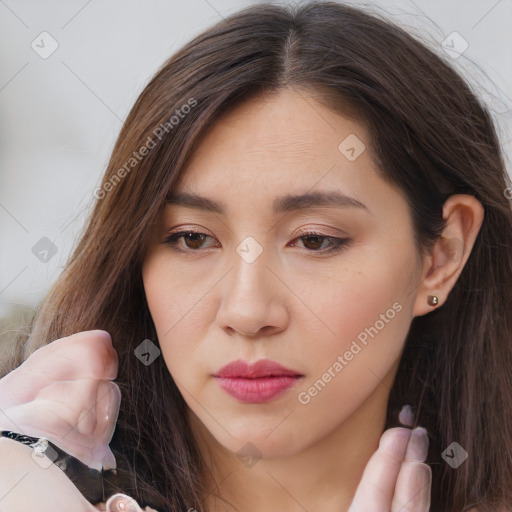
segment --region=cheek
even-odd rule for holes
[[[164,251],[159,251],[146,259],[142,269],[142,274],[145,293],[151,315],[158,333],[160,341],[164,341],[174,330],[190,324],[190,316],[194,315],[192,306],[204,292],[202,283],[204,283],[200,278],[190,279],[190,269],[180,268],[175,264],[169,264],[169,260]]]
[[[185,367],[194,363],[194,358],[198,357],[198,345],[204,334],[202,329],[208,314],[205,308],[208,302],[204,300],[207,292],[213,285],[206,280],[196,276],[190,278],[190,269],[181,269],[175,265],[170,266],[168,259],[163,252],[147,258],[142,269],[142,274],[146,298],[151,316],[154,323],[163,357],[169,370],[174,376],[178,377]]]
[[[348,366],[366,370],[364,375],[371,376],[370,369],[379,375],[391,366],[398,356],[410,323],[406,297],[407,286],[415,275],[404,271],[413,253],[407,254],[382,245],[376,248],[360,251],[353,258],[350,254],[339,263],[311,266],[304,268],[274,269],[289,286],[283,296],[289,315],[289,333],[296,333],[303,355],[303,367],[308,376],[308,385],[312,379],[317,379],[343,355]],[[165,253],[160,252],[147,259],[143,267],[143,281],[148,304],[157,332],[163,356],[171,373],[177,376],[186,368],[200,368],[204,363],[199,359],[212,350],[207,344],[211,323],[215,321],[215,305],[221,303],[214,285],[220,279],[197,264],[192,277],[190,264],[181,268],[176,259],[171,266]]]
[[[414,258],[414,250],[398,252],[383,246],[381,250],[366,253],[355,260],[346,259],[344,267],[333,271],[329,279],[316,280],[315,286],[309,288],[310,293],[304,296],[305,288],[300,292],[314,307],[314,315],[308,315],[308,321],[303,321],[306,325],[308,346],[303,348],[309,353],[308,362],[310,373],[303,389],[319,379],[328,382],[331,389],[339,386],[366,391],[379,383],[378,379],[385,376],[399,357],[412,319],[411,284],[415,278],[415,268],[410,263]],[[329,370],[331,375],[325,375]]]
[[[392,254],[388,259],[384,255],[384,251],[375,251],[375,254],[366,254],[352,260],[346,259],[343,265],[331,268],[328,272],[319,273],[311,276],[306,280],[295,280],[294,289],[297,296],[302,297],[307,308],[300,315],[295,311],[296,319],[299,324],[306,321],[299,318],[306,314],[309,333],[316,333],[315,347],[337,348],[342,349],[347,342],[359,336],[362,342],[365,337],[364,333],[376,326],[380,336],[387,330],[387,339],[393,339],[392,333],[403,332],[399,325],[411,321],[407,312],[411,306],[410,293],[411,283],[415,276],[413,270],[408,271],[406,261],[400,261]]]

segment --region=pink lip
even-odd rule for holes
[[[253,364],[249,364],[242,360],[237,360],[232,362],[225,366],[214,375],[220,385],[228,394],[241,401],[251,403],[259,403],[266,402],[276,397],[284,392],[295,384],[299,378],[304,377],[299,372],[284,367],[276,362],[267,359],[263,359]]]

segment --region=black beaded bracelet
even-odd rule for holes
[[[45,456],[52,462],[62,470],[66,472],[67,466],[67,458],[70,456],[51,443],[45,438],[38,438],[10,431],[1,431],[0,435],[19,442],[25,445],[27,445],[33,448],[35,453],[42,457]]]
[[[25,435],[10,431],[0,431],[0,437],[5,437],[23,444],[32,447],[37,456],[46,457],[64,472],[87,500],[92,503],[97,503],[104,500],[103,483],[103,472],[90,468],[79,460],[65,452],[45,438],[38,438]]]

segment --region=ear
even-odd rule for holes
[[[413,311],[414,316],[423,316],[443,304],[459,277],[470,254],[484,218],[484,207],[474,196],[462,194],[456,194],[449,197],[443,205],[443,217],[447,222],[441,236],[433,248],[431,254],[425,257],[421,280],[418,288]],[[427,301],[429,295],[438,297],[438,305],[429,305]]]

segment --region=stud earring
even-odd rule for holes
[[[434,306],[438,304],[439,302],[439,298],[436,296],[429,295],[427,299],[428,304],[432,306]]]

